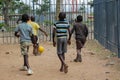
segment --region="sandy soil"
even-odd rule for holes
[[[0,45],[0,80],[120,80],[120,70],[119,72],[116,68],[115,70],[114,64],[108,65],[107,66],[107,61],[108,63],[109,59],[103,59],[96,55],[96,52],[92,52],[87,46],[88,44],[90,47],[90,48],[94,47],[94,43],[93,45],[89,44],[89,42],[87,43],[85,48],[82,49],[82,55],[83,61],[82,63],[78,62],[79,63],[73,62],[73,60],[75,57],[76,53],[75,48],[75,44],[73,44],[70,46],[68,46],[68,51],[66,54],[66,62],[69,66],[69,72],[66,74],[62,72],[59,72],[60,63],[58,58],[56,54],[56,48],[52,46],[52,43],[50,42],[44,42],[40,44],[45,47],[45,50],[43,54],[39,56],[34,56],[32,53],[32,46],[30,47],[29,58],[30,63],[31,67],[34,72],[34,74],[30,76],[27,76],[27,72],[26,71],[22,71],[18,70],[22,67],[23,62],[23,58],[20,54],[20,49],[18,44],[12,45]]]

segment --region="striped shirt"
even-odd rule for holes
[[[67,31],[70,26],[68,21],[56,21],[54,24],[56,30],[56,34],[57,38],[66,38],[67,36]]]

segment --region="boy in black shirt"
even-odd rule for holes
[[[77,16],[77,20],[75,22],[71,31],[71,33],[69,37],[69,44],[72,42],[70,40],[73,33],[75,30],[75,34],[76,44],[77,54],[76,59],[73,60],[76,62],[82,62],[81,53],[81,49],[84,45],[86,41],[86,37],[88,36],[88,29],[85,24],[82,23],[83,19],[83,18],[81,15]]]

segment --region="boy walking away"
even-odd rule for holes
[[[54,48],[56,45],[55,38],[54,40],[55,36],[56,33],[57,43],[57,54],[59,58],[59,59],[61,62],[60,72],[63,72],[63,70],[66,74],[68,71],[68,66],[65,62],[65,54],[67,51],[67,32],[68,30],[70,36],[70,28],[69,30],[70,25],[69,25],[68,21],[65,20],[66,16],[67,15],[63,12],[60,12],[59,15],[59,21],[55,21],[57,22],[53,25],[55,26],[53,29],[53,44]]]
[[[82,23],[83,19],[83,18],[80,14],[78,17],[77,15],[77,20],[75,22],[71,31],[71,33],[69,37],[69,42],[68,40],[69,44],[71,44],[71,40],[70,42],[71,38],[71,37],[74,31],[75,31],[75,35],[76,43],[77,54],[76,59],[73,60],[76,62],[82,62],[81,53],[81,47],[82,49],[86,41],[86,37],[88,36],[88,29],[85,24]]]
[[[31,44],[31,37],[33,33],[32,31],[33,31],[31,26],[28,24],[27,23],[28,19],[29,21],[29,16],[27,14],[23,14],[22,17],[22,23],[19,24],[15,29],[15,35],[16,37],[20,37],[20,43],[21,53],[23,56],[24,62],[23,66],[21,70],[24,70],[28,72],[28,76],[29,75],[33,74],[33,72],[30,67],[28,59],[28,55],[29,47]]]
[[[38,49],[39,43],[38,36],[38,32],[39,30],[45,34],[47,36],[48,36],[46,32],[40,28],[40,27],[35,21],[35,17],[33,16],[31,16],[28,22],[28,24],[30,24],[32,26],[34,34],[35,42],[34,44],[33,42],[33,53],[36,57],[38,54]]]

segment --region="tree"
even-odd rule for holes
[[[82,3],[79,10],[81,13],[85,13],[85,5],[86,4]]]
[[[0,0],[0,8],[2,9],[2,13],[4,17],[5,25],[8,26],[10,25],[8,23],[9,19],[9,14],[15,14],[17,10],[19,14],[27,13],[31,10],[30,6],[22,2],[19,1],[21,0]]]
[[[36,11],[37,14],[44,14],[48,12],[49,8],[49,3],[51,3],[47,0],[42,0],[42,3],[40,4],[36,2],[36,6],[37,4],[39,6]]]
[[[9,18],[8,14],[9,12],[10,7],[11,8],[12,5],[13,7],[12,3],[16,2],[16,3],[20,1],[21,0],[0,0],[0,8],[2,9],[2,13],[4,17],[5,25],[8,26],[9,26],[8,22]]]
[[[28,13],[30,13],[31,9],[32,8],[28,5],[23,3],[23,2],[19,2],[21,3],[17,6],[21,6],[17,9],[19,14]]]
[[[60,12],[60,1],[62,0],[56,0],[56,20],[58,20],[58,16]]]
[[[13,0],[0,0],[0,6],[2,10],[3,16],[4,14],[4,20],[7,27],[8,25],[8,19],[9,19],[8,15],[8,11],[10,4],[10,2]]]
[[[39,0],[35,0],[35,3],[37,7],[36,9],[36,13],[40,18],[41,13],[42,14],[46,15],[48,12],[50,8],[49,6],[50,4],[49,0],[42,0],[42,3],[38,3],[37,1]],[[33,9],[33,11],[34,11],[34,10]]]
[[[27,13],[31,11],[31,7],[29,5],[19,1],[20,2],[16,1],[13,1],[13,3],[12,1],[9,9],[9,13],[12,14],[20,13],[19,14]]]
[[[86,4],[90,5],[90,15],[94,16],[93,15],[93,9],[94,5],[93,1],[90,1]]]
[[[89,1],[88,4],[88,6],[89,4],[91,8],[92,8],[94,4],[93,5],[93,1]]]

